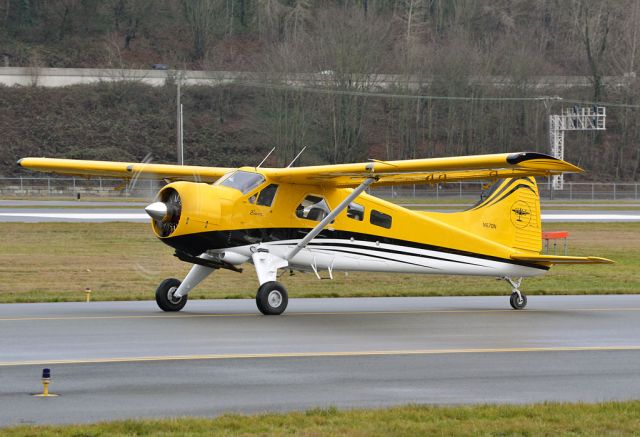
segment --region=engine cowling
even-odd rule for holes
[[[218,230],[220,227],[223,215],[229,216],[232,209],[233,202],[239,197],[240,192],[226,187],[214,186],[208,184],[183,181],[178,181],[167,185],[158,193],[156,201],[147,206],[145,210],[152,219],[154,233],[161,238],[174,237]]]

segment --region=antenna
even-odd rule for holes
[[[277,147],[273,147],[271,150],[265,157],[256,167],[256,169],[260,167],[268,158],[273,152],[276,148]]]
[[[397,165],[393,164],[392,163],[387,161],[379,160],[373,158],[369,158],[368,161],[375,163],[379,163],[387,165],[394,167],[398,167]]]
[[[286,167],[286,168],[290,168],[294,163],[302,154],[305,150],[306,150],[307,146],[304,146],[302,149],[293,159]]]

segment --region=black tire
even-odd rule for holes
[[[173,278],[168,278],[161,282],[156,291],[156,301],[161,310],[168,312],[176,312],[181,310],[187,302],[188,296],[183,296],[177,300],[173,299],[173,294],[181,284],[180,280]]]
[[[256,297],[256,304],[261,313],[265,315],[279,315],[284,312],[288,304],[288,295],[285,287],[278,282],[274,281],[263,283],[258,289]]]
[[[524,309],[526,307],[527,303],[527,298],[525,294],[524,293],[520,293],[521,297],[521,300],[519,297],[517,293],[512,293],[510,299],[510,303],[512,308],[518,310]]]

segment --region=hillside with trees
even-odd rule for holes
[[[640,2],[629,0],[357,0],[1,0],[0,5],[0,60],[9,66],[44,67],[147,68],[159,62],[173,69],[251,71],[260,79],[250,86],[239,84],[215,87],[182,87],[185,112],[185,162],[194,164],[233,165],[252,163],[274,146],[279,148],[270,165],[286,164],[304,144],[309,146],[303,164],[354,161],[368,158],[394,159],[523,150],[548,151],[547,116],[579,102],[607,102],[607,132],[574,133],[566,138],[567,158],[589,170],[589,180],[638,180],[640,171],[640,86],[635,77],[640,31]],[[156,88],[125,80],[119,83],[49,89],[37,87],[0,87],[0,175],[16,173],[15,159],[29,155],[128,160],[140,160],[150,152],[155,162],[175,161],[175,83]],[[309,89],[287,86],[282,79],[298,72],[322,76],[322,85]],[[394,75],[396,82],[381,91],[377,75]],[[587,77],[587,86],[567,86],[567,76]],[[540,76],[556,78],[541,86]],[[559,95],[564,101],[540,98]]]

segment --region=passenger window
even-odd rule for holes
[[[392,223],[392,217],[389,215],[375,210],[371,210],[370,219],[371,224],[389,229]]]
[[[270,184],[259,193],[257,201],[257,205],[266,206],[271,206],[278,188],[278,184]]]
[[[321,197],[309,195],[296,207],[296,216],[300,218],[317,221],[323,220],[330,212],[327,202]]]
[[[364,217],[364,212],[365,210],[363,206],[354,202],[353,202],[348,205],[347,210],[347,217],[348,217],[355,220],[362,221],[363,221]]]

